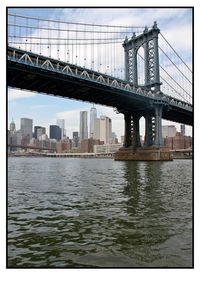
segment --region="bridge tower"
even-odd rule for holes
[[[160,84],[159,62],[158,41],[159,29],[155,21],[153,26],[150,30],[146,26],[143,33],[137,36],[134,32],[130,40],[126,37],[123,44],[125,56],[125,80],[131,83],[136,87],[140,87],[149,91],[153,91],[156,96],[160,94]],[[143,149],[159,149],[163,146],[162,131],[162,113],[163,105],[159,100],[152,105],[152,110],[147,112],[145,109],[141,109],[134,113],[128,112],[124,113],[125,125],[124,150],[129,150],[130,153],[127,159],[131,159],[131,154],[136,150],[141,148],[139,125],[139,121],[142,116],[145,118],[145,139]],[[137,56],[141,46],[144,50],[144,85],[138,85],[138,67]],[[147,160],[160,160],[160,150],[156,157],[147,157]],[[146,160],[143,154],[136,158],[139,160]],[[169,160],[167,156],[165,160]]]
[[[155,21],[152,29],[148,30],[147,26],[144,31],[142,35],[136,36],[134,32],[132,38],[128,41],[127,36],[123,44],[124,49],[125,53],[125,79],[130,82],[137,86],[138,86],[138,76],[137,57],[138,51],[141,46],[144,50],[145,74],[145,82],[144,86],[149,89],[154,88],[155,92],[160,90],[160,83],[159,64],[158,41],[158,35],[160,31],[157,26]]]

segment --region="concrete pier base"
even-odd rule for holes
[[[163,161],[172,161],[173,159],[172,154],[168,149],[164,148],[149,147],[145,148],[140,148],[134,149],[130,147],[124,148],[126,147],[121,147],[114,155],[114,159],[117,161]]]

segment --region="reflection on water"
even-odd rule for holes
[[[178,160],[171,162],[114,162],[113,160],[93,159],[9,158],[8,174],[8,267],[15,267],[152,267],[192,267],[192,160]]]

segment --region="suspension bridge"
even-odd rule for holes
[[[160,150],[163,146],[162,135],[162,118],[168,120],[193,126],[193,112],[192,97],[193,75],[190,66],[186,63],[160,31],[156,22],[150,27],[146,27],[101,25],[69,22],[31,17],[9,13],[8,18],[8,45],[7,76],[8,86],[52,95],[86,101],[113,107],[118,112],[124,114],[125,124],[125,138],[123,150],[118,153],[117,159],[166,159],[170,159],[164,152],[161,158]],[[145,117],[145,132],[144,155],[141,149],[139,127],[139,121],[141,117]],[[140,150],[139,156],[135,153]]]

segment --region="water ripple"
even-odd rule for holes
[[[8,186],[8,267],[151,267],[157,266],[166,267],[188,267],[192,265],[192,169],[190,160],[182,160],[170,162],[115,162],[111,160],[80,159],[24,158],[10,158],[8,163],[9,167]]]

